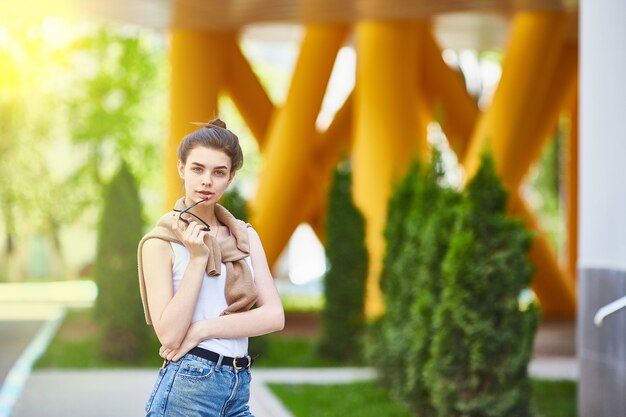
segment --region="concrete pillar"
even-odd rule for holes
[[[623,69],[626,65],[626,49],[622,46],[626,35],[626,3],[621,0],[582,0],[580,33],[581,51],[580,107],[580,152],[579,179],[580,183],[579,250],[578,270],[579,278],[578,347],[580,368],[579,397],[579,417],[610,417],[626,415],[626,308],[607,317],[600,328],[593,323],[593,318],[599,308],[626,295],[626,168],[623,160],[626,155],[626,142],[624,138],[624,122],[626,114],[626,86]]]

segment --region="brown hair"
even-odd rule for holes
[[[178,158],[185,164],[189,153],[194,148],[198,146],[203,146],[222,151],[230,157],[232,166],[230,172],[235,172],[243,166],[243,154],[236,135],[226,128],[226,124],[218,118],[205,123],[199,123],[203,128],[195,131],[184,137],[178,148]]]

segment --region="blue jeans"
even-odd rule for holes
[[[236,370],[233,366],[222,365],[187,353],[185,356],[176,362],[169,362],[165,367],[160,369],[154,388],[146,405],[146,417],[253,417],[248,406],[251,376],[249,368]]]

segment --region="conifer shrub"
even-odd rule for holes
[[[406,374],[403,393],[405,401],[415,410],[419,410],[420,417],[436,416],[431,397],[430,388],[424,370],[430,356],[431,341],[434,336],[432,317],[435,309],[440,301],[442,286],[442,260],[449,249],[450,235],[454,226],[461,195],[457,190],[439,185],[444,174],[438,152],[434,151],[433,159],[425,181],[427,189],[423,197],[432,202],[423,209],[431,210],[417,238],[421,243],[417,262],[413,267],[415,295],[405,314],[407,331],[412,332],[408,348]],[[407,271],[412,266],[406,265]],[[411,248],[406,248],[407,253]]]
[[[243,221],[248,221],[248,217],[247,202],[241,194],[237,188],[229,188],[222,196],[220,200],[220,204],[228,210],[235,217]]]
[[[385,235],[387,240],[387,246],[381,278],[381,286],[385,303],[385,315],[372,328],[368,352],[380,375],[397,397],[419,410],[420,416],[434,416],[429,390],[424,380],[423,368],[429,354],[430,342],[432,337],[431,320],[432,311],[439,298],[441,276],[440,265],[447,248],[449,232],[454,221],[455,210],[459,197],[458,192],[440,185],[444,174],[439,152],[435,148],[429,167],[425,170],[415,161],[402,181],[397,187],[390,201]]]
[[[406,176],[396,186],[389,203],[387,219],[385,228],[386,248],[381,274],[380,283],[385,309],[385,314],[369,326],[366,353],[369,360],[376,368],[380,378],[395,396],[402,398],[404,375],[410,336],[406,331],[404,320],[409,304],[412,300],[412,274],[404,274],[398,261],[401,250],[419,244],[414,240],[415,233],[410,232],[420,228],[422,221],[416,217],[417,211],[413,211],[414,204],[421,204],[424,186],[420,165],[415,160],[410,166]],[[411,224],[408,220],[410,213],[415,223]],[[419,250],[419,246],[414,246],[413,254]]]
[[[449,248],[442,265],[443,278],[440,299],[434,310],[430,357],[425,369],[425,381],[431,392],[432,403],[438,417],[501,417],[530,417],[530,389],[527,366],[531,356],[534,336],[538,321],[538,310],[534,304],[520,304],[520,293],[530,285],[532,269],[527,256],[532,237],[520,221],[509,218],[506,214],[507,194],[496,175],[492,158],[484,157],[479,171],[468,185],[450,239]]]
[[[98,296],[95,307],[95,317],[101,329],[99,348],[101,355],[105,358],[129,363],[139,360],[143,354],[149,341],[149,328],[146,324],[139,292],[137,286],[137,263],[136,252],[138,243],[143,234],[142,207],[134,177],[123,162],[118,171],[105,189],[104,198],[104,205],[98,229],[98,241],[94,275],[98,286]]]
[[[326,226],[326,251],[329,268],[324,278],[326,304],[321,314],[321,332],[318,348],[321,355],[333,360],[348,362],[362,358],[362,342],[364,331],[364,302],[365,286],[368,270],[368,256],[365,244],[365,225],[363,216],[353,203],[351,189],[351,174],[349,170],[340,168],[335,171],[329,197]]]

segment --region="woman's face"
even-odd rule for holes
[[[208,198],[207,202],[214,204],[220,199],[230,183],[235,174],[231,170],[231,158],[223,151],[203,146],[196,146],[189,153],[185,164],[178,160],[178,169],[180,177],[184,180],[185,193],[189,203],[196,202]]]

